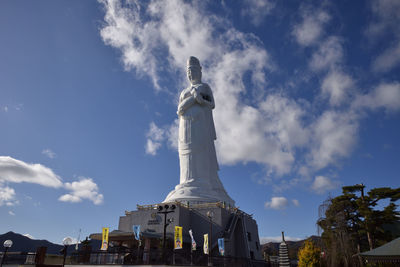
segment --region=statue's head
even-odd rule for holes
[[[200,63],[198,59],[196,57],[192,56],[188,58],[187,65],[187,76],[191,84],[196,84],[201,83],[201,77],[202,75]]]

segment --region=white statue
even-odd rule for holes
[[[215,106],[213,95],[210,87],[206,84],[201,82],[201,68],[199,60],[195,57],[190,57],[187,63],[187,75],[190,82],[191,86],[183,90],[180,95],[178,108],[179,124],[179,136],[178,145],[180,165],[180,183],[169,194],[164,202],[178,201],[191,203],[214,202],[222,201],[229,205],[234,206],[234,202],[228,195],[218,177],[218,170],[219,170],[214,143],[216,135],[213,119],[212,110]]]

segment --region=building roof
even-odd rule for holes
[[[386,244],[372,250],[365,252],[359,254],[362,256],[399,256],[400,258],[400,238],[396,238],[398,239],[395,239],[390,242],[386,243]]]
[[[397,238],[387,243],[386,244],[372,250],[365,252],[359,254],[364,258],[369,261],[378,261],[382,262],[387,261],[396,262],[400,262],[400,238]]]

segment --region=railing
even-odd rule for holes
[[[107,252],[101,251],[95,252],[81,251],[68,255],[65,264],[94,265],[158,265],[187,266],[193,265],[196,266],[208,266],[209,256],[204,254],[199,250],[193,252],[185,250],[168,251],[163,255],[162,251],[158,250],[143,250],[137,251],[136,249],[117,252]],[[213,266],[240,267],[273,267],[267,262],[242,258],[218,256],[212,255],[211,260]],[[31,265],[35,264],[35,253],[14,253],[6,254],[3,265]],[[45,263],[40,266],[45,266],[49,264],[53,266],[60,266],[64,263],[62,255],[55,255],[47,254],[45,258],[51,257],[51,261],[45,260]],[[0,261],[2,256],[0,253]]]
[[[31,264],[35,264],[35,259],[36,253],[28,252],[8,252],[5,256],[3,263],[3,265],[9,264],[10,265],[14,265]],[[4,256],[4,253],[0,253],[0,262]]]
[[[191,265],[200,266],[208,266],[208,255],[203,254],[200,250],[191,252],[186,250],[167,251],[163,256],[162,251],[154,249],[155,250],[133,250],[121,252],[91,252],[89,257],[85,256],[81,253],[75,253],[70,256],[70,260],[71,264],[105,265],[161,265],[163,264],[177,266],[187,266]],[[244,258],[227,257],[219,256],[212,256],[211,259],[213,266],[245,267],[249,266],[258,267],[267,267],[271,266],[267,262],[263,261],[252,260]],[[86,261],[82,261],[82,259],[86,259]]]
[[[203,203],[199,203],[195,204],[195,203],[188,205],[178,201],[174,202],[171,202],[171,204],[179,205],[179,206],[191,209],[203,209],[217,207],[223,208],[231,212],[237,212],[242,214],[246,216],[252,217],[253,216],[242,211],[237,207],[233,207],[229,205],[227,205],[223,202]],[[137,203],[137,210],[156,210],[159,204],[139,205]],[[125,214],[128,215],[132,212],[130,211],[125,211]]]

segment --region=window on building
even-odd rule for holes
[[[251,233],[249,232],[247,232],[248,241],[251,241]]]
[[[259,245],[257,241],[255,242],[256,244],[256,248],[258,252],[259,249]]]
[[[250,251],[250,255],[251,259],[254,259],[254,252],[252,251]]]

